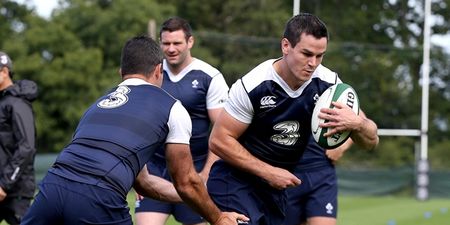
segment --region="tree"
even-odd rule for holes
[[[213,56],[205,59],[221,70],[229,84],[233,83],[236,79],[243,75],[263,60],[273,57],[277,57],[281,56],[279,43],[285,23],[291,15],[290,11],[287,11],[285,2],[275,1],[236,0],[222,1],[217,0],[207,1],[180,1],[174,0],[164,1],[160,0],[161,3],[166,2],[174,5],[177,10],[177,15],[189,20],[196,33],[199,49],[193,48],[193,54],[198,56],[196,51],[206,49]]]
[[[126,40],[136,35],[147,33],[147,24],[150,17],[161,21],[165,13],[170,13],[172,8],[159,5],[155,2],[143,0],[130,2],[123,0],[110,1],[104,0],[98,1],[69,0],[61,1],[59,6],[48,21],[38,17],[24,6],[7,1],[5,5],[7,9],[5,14],[10,17],[8,25],[12,26],[20,22],[22,29],[12,30],[3,46],[7,46],[19,55],[15,61],[19,65],[17,73],[27,78],[35,80],[38,84],[40,95],[34,106],[37,117],[38,139],[38,147],[40,151],[58,151],[69,141],[77,123],[86,108],[98,97],[120,81],[119,68],[121,49]]]
[[[135,35],[147,33],[148,20],[154,19],[158,27],[168,17],[177,15],[188,19],[193,27],[196,40],[193,55],[213,64],[221,70],[230,84],[265,59],[280,57],[280,41],[285,23],[292,15],[292,1],[240,0],[218,1],[140,0],[63,0],[48,20],[39,17],[31,10],[20,4],[6,0],[0,0],[1,30],[0,47],[14,59],[18,78],[28,78],[38,81],[40,95],[35,105],[38,127],[38,146],[41,151],[59,151],[68,141],[82,113],[97,97],[116,84],[120,79],[118,72],[121,47],[126,40]],[[343,80],[353,86],[358,93],[363,110],[382,128],[401,128],[416,129],[420,127],[422,46],[423,40],[423,2],[418,0],[404,1],[371,1],[303,0],[301,4],[301,11],[316,14],[327,24],[330,34],[330,43],[323,63],[338,73]],[[445,157],[438,157],[448,145],[450,133],[450,86],[450,60],[449,53],[436,46],[432,46],[431,58],[430,116],[429,136],[431,164],[445,168]],[[377,159],[370,165],[383,166],[390,161],[398,165],[405,163],[412,163],[414,140],[410,138],[383,138],[378,151],[367,153],[356,151],[344,159],[354,162],[366,158]],[[450,28],[450,0],[433,0],[432,10],[437,22],[433,27],[433,34],[445,34]]]
[[[423,7],[423,1],[368,1],[360,0],[351,2],[333,1],[302,1],[304,9],[320,16],[328,25],[331,35],[330,49],[326,57],[325,64],[339,72],[343,78],[358,90],[363,110],[377,123],[380,128],[395,128],[420,129],[421,89],[421,79],[423,28],[424,20]],[[444,139],[449,136],[449,122],[448,105],[442,102],[449,102],[448,85],[443,85],[449,78],[448,68],[449,62],[448,54],[441,48],[433,46],[431,56],[432,60],[430,96],[430,151]],[[450,25],[449,20],[450,14],[449,1],[434,1],[432,7],[434,16],[440,19],[441,23],[433,26],[433,33],[445,33]],[[388,148],[379,155],[388,156],[391,160],[402,159],[406,163],[413,163],[405,154],[410,154],[410,151],[399,155],[393,145],[382,143],[379,148]],[[396,146],[406,146],[410,149],[414,148],[414,144]],[[440,160],[429,160],[433,163]]]

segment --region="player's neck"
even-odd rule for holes
[[[176,75],[180,74],[183,70],[191,64],[194,59],[192,56],[188,56],[182,63],[178,64],[171,64],[173,65],[168,64],[168,67],[171,73],[176,76]]]
[[[275,71],[284,81],[289,87],[291,90],[295,91],[301,87],[305,82],[295,79],[295,77],[289,69],[287,64],[285,60],[282,59],[275,62],[274,62],[273,66]]]

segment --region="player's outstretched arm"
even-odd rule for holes
[[[238,139],[248,127],[248,125],[239,121],[234,118],[224,110],[220,115],[214,126],[210,136],[209,145],[210,150],[214,152],[218,156],[232,165],[238,168],[265,179],[273,188],[282,189],[294,186],[299,185],[301,181],[296,176],[284,169],[272,166],[260,160],[254,156],[238,142]]]
[[[170,182],[160,177],[152,175],[148,173],[147,166],[143,166],[145,167],[140,171],[134,184],[134,188],[138,194],[155,199],[163,201],[178,203],[176,202],[182,202],[181,198],[178,194],[173,184]]]
[[[166,158],[169,171],[176,189],[183,200],[187,204],[196,211],[211,224],[219,225],[237,224],[237,220],[249,221],[247,217],[241,214],[235,213],[221,212],[219,208],[214,203],[208,194],[205,186],[194,167],[190,150],[189,145],[185,144],[180,144],[166,143]]]

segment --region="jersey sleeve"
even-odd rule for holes
[[[166,139],[166,143],[172,143],[189,144],[190,138],[192,134],[192,123],[189,115],[186,109],[182,105],[178,100],[171,109],[168,123],[169,131],[168,135]]]
[[[209,86],[206,98],[207,109],[212,109],[219,108],[223,107],[228,97],[228,94],[229,88],[222,74],[219,73],[219,74],[213,77],[210,86]]]
[[[333,71],[321,64],[315,69],[313,76],[318,77],[323,80],[330,83],[335,84],[342,83],[342,82],[337,73]]]
[[[225,109],[231,116],[240,121],[247,124],[251,123],[254,113],[253,107],[250,100],[248,95],[243,86],[241,79],[237,80],[232,86],[230,90],[229,97],[225,105]]]

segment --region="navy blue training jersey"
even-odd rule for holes
[[[158,87],[152,85],[124,86],[119,87],[107,95],[102,97],[86,111],[77,128],[72,141],[60,154],[50,172],[69,179],[84,183],[100,186],[118,191],[125,196],[131,188],[138,173],[153,154],[155,150],[165,143],[169,131],[168,122],[171,109],[176,102],[174,98]]]
[[[328,167],[332,167],[333,165],[331,161],[326,154],[326,149],[318,145],[318,143],[314,140],[315,139],[311,136],[308,144],[305,151],[296,168],[296,171],[307,171],[314,170],[318,168]]]
[[[249,152],[261,160],[275,166],[291,169],[298,163],[306,147],[311,135],[311,118],[315,103],[321,94],[329,87],[339,80],[337,74],[320,65],[313,74],[311,79],[300,87],[298,90],[291,90],[289,87],[275,71],[272,64],[276,61],[272,59],[265,62],[256,67],[233,85],[230,91],[230,98],[225,108],[232,116],[241,121],[249,124],[249,127],[239,139],[239,141]]]
[[[195,59],[184,69],[177,75],[172,75],[164,60],[164,76],[162,88],[180,101],[189,113],[192,123],[192,136],[190,142],[191,153],[194,160],[199,159],[206,159],[208,152],[208,142],[211,122],[208,113],[208,109],[223,107],[224,103],[228,96],[228,87],[221,73],[216,69],[202,60]],[[157,155],[163,157],[163,150],[158,150]]]

